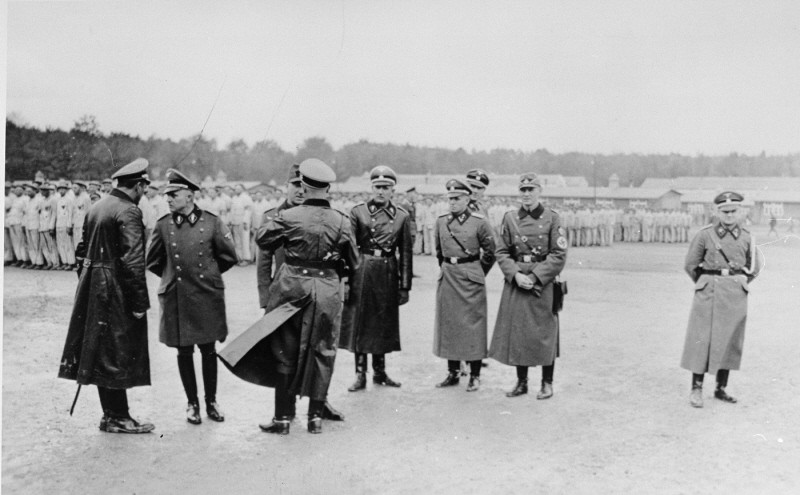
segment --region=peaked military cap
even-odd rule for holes
[[[336,175],[332,168],[326,164],[321,160],[314,158],[310,158],[303,161],[299,166],[299,170],[303,184],[314,189],[323,189],[336,180]]]
[[[29,182],[24,184],[23,183],[23,187],[28,188],[30,188],[37,191],[40,189],[38,184],[35,182]]]
[[[519,189],[527,188],[542,187],[541,181],[535,173],[525,173],[520,176]]]
[[[741,204],[744,200],[743,195],[732,191],[728,191],[720,194],[714,199],[714,203],[718,206],[732,205],[737,206]]]
[[[55,187],[50,183],[45,183],[39,188],[42,190],[44,190],[55,191]]]
[[[297,184],[301,182],[301,178],[299,170],[299,164],[293,163],[290,168],[288,177],[287,181],[288,183]]]
[[[469,185],[481,188],[487,188],[490,182],[486,171],[479,169],[473,169],[468,172],[466,177]]]
[[[110,179],[104,179],[102,183],[110,183],[112,179],[123,180],[135,180],[137,179],[145,182],[149,184],[150,181],[146,171],[149,164],[148,160],[142,158],[138,158],[119,169],[116,173],[114,173]]]
[[[467,183],[462,181],[458,179],[450,179],[446,184],[446,186],[448,197],[456,197],[464,195],[468,195],[472,193],[472,190]]]
[[[67,189],[69,188],[69,184],[66,180],[62,180],[57,183],[56,189],[60,189],[62,188]]]
[[[180,190],[198,191],[200,187],[183,174],[175,169],[169,169],[166,174],[168,181],[168,183],[163,192],[166,194]]]
[[[106,178],[102,180],[103,185],[104,184],[111,184],[113,183],[112,178]]]
[[[85,181],[81,180],[72,181],[74,182],[72,183],[75,184],[81,187],[85,188],[87,187],[87,183]]]
[[[396,185],[397,181],[396,175],[390,167],[384,165],[380,165],[373,168],[370,173],[370,180],[373,185],[387,185],[392,186]]]

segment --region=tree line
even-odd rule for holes
[[[176,168],[198,181],[223,171],[229,180],[255,181],[283,183],[290,164],[314,156],[332,165],[340,180],[361,175],[379,164],[391,166],[398,174],[462,174],[473,168],[481,168],[497,174],[515,174],[530,171],[545,174],[585,177],[590,185],[606,186],[610,174],[617,174],[621,185],[639,186],[647,177],[710,176],[771,176],[800,177],[800,154],[751,156],[734,153],[724,156],[665,154],[628,154],[596,155],[577,152],[554,154],[544,149],[533,151],[498,149],[487,151],[414,146],[410,144],[374,143],[364,140],[344,145],[336,151],[323,137],[310,137],[293,153],[285,151],[274,141],[264,140],[249,146],[243,139],[235,140],[222,147],[215,140],[198,135],[175,141],[152,136],[146,139],[120,132],[102,133],[94,117],[87,115],[78,119],[70,130],[47,128],[43,130],[6,119],[6,180],[29,180],[40,170],[49,178],[70,178],[101,179],[110,176],[116,169],[140,156],[151,161],[151,177],[161,179],[168,168]]]

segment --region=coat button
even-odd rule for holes
[[[322,276],[325,274],[323,272],[319,272],[319,275]]]
[[[204,265],[201,263],[200,262],[198,266],[201,267]]]
[[[177,277],[177,281],[181,282],[180,281],[182,280],[181,277]]]
[[[200,273],[199,278],[203,279],[205,277],[201,274]]]
[[[177,244],[173,242],[172,245],[174,247],[178,246],[177,245]]]
[[[308,271],[304,269],[302,272],[303,274],[307,274],[308,272]]]
[[[171,230],[170,235],[174,235],[174,231],[172,231]]]
[[[176,253],[174,256],[175,258],[179,258],[179,254]]]
[[[177,266],[176,269],[177,271],[181,271],[181,266]]]
[[[205,241],[202,240],[200,240],[199,243],[201,244]]]
[[[203,252],[199,252],[198,255],[201,256],[203,255]]]

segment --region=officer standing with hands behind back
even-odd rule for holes
[[[448,374],[444,381],[435,386],[439,388],[458,385],[460,361],[467,361],[470,365],[470,377],[467,392],[476,391],[480,388],[481,360],[487,356],[487,307],[485,277],[495,262],[495,243],[491,225],[483,215],[471,211],[468,207],[471,191],[467,184],[457,179],[452,179],[446,183],[450,212],[437,218],[435,229],[435,244],[437,257],[441,271],[439,277],[436,296],[436,313],[434,327],[434,355],[448,360]]]
[[[168,184],[165,189],[170,212],[156,221],[147,253],[147,269],[162,279],[158,293],[161,312],[159,340],[167,346],[177,348],[178,371],[188,400],[186,415],[188,423],[200,425],[201,421],[193,354],[195,345],[200,349],[206,410],[209,420],[224,422],[224,416],[216,400],[217,372],[216,341],[224,342],[228,334],[222,274],[236,264],[237,256],[231,233],[216,215],[200,209],[194,202],[194,194],[201,188],[178,171],[171,169],[167,171]]]

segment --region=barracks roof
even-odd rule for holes
[[[697,177],[684,176],[673,178],[646,178],[640,188],[667,189],[672,188],[680,191],[691,190],[717,190],[722,191],[726,190],[743,191],[779,191],[800,190],[800,178],[796,177]]]

